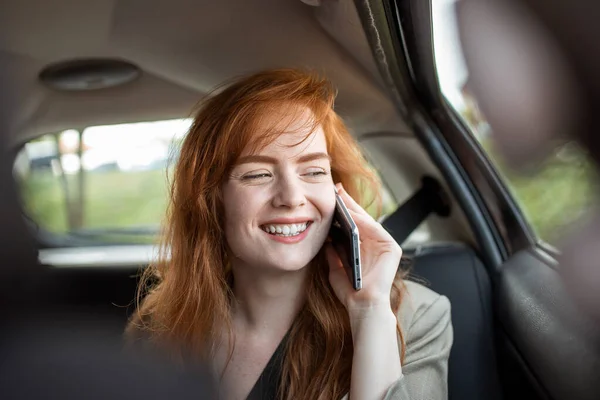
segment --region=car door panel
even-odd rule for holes
[[[521,251],[513,255],[502,267],[497,279],[497,290],[496,297],[497,315],[505,336],[509,340],[541,386],[549,393],[551,399],[597,399],[600,392],[600,344],[598,340],[599,329],[590,318],[581,312],[565,290],[558,267],[545,261],[547,255],[541,253],[542,249],[535,248]],[[568,264],[561,267],[568,268]]]

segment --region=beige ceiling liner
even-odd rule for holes
[[[339,89],[337,109],[356,135],[372,132],[394,132],[406,130],[384,88],[352,1],[348,0],[323,0],[317,8],[297,0],[27,0],[4,0],[0,6],[0,74],[9,74],[12,83],[8,133],[14,143],[48,132],[82,126],[185,117],[204,94],[223,81],[239,75],[266,68],[295,66],[314,68],[328,75]],[[136,64],[143,72],[142,78],[121,87],[82,93],[62,93],[45,87],[38,80],[38,74],[47,65],[60,61],[87,57],[108,57],[121,59]]]

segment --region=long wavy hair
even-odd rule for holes
[[[364,158],[357,144],[334,109],[335,90],[329,81],[314,72],[292,69],[278,69],[265,71],[244,77],[218,89],[200,103],[191,127],[183,143],[170,188],[170,198],[158,260],[144,270],[137,294],[137,308],[126,330],[126,337],[139,337],[141,332],[145,341],[167,347],[170,353],[181,359],[184,354],[193,354],[210,363],[224,326],[231,336],[232,276],[224,231],[224,214],[221,188],[232,166],[245,149],[257,150],[276,139],[282,129],[264,130],[264,116],[287,107],[290,111],[308,108],[313,113],[312,125],[323,127],[330,157],[333,182],[341,182],[348,193],[362,205],[381,204],[379,194],[380,182]],[[336,399],[349,392],[353,349],[348,313],[333,292],[328,279],[328,268],[322,250],[309,265],[306,301],[290,328],[281,368],[280,399]],[[390,294],[393,311],[398,311],[403,293],[402,276],[398,276]],[[401,328],[397,325],[403,360],[405,347]]]

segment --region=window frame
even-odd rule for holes
[[[438,140],[463,175],[464,182],[480,206],[480,210],[500,253],[500,260],[496,259],[492,264],[498,267],[501,262],[520,250],[543,243],[536,235],[519,205],[490,159],[457,112],[448,104],[441,91],[437,75],[433,44],[432,7],[431,1],[407,0],[386,0],[388,23],[399,32],[403,43],[396,43],[396,47],[404,53],[409,69],[415,96],[423,113],[421,125],[423,131],[429,131],[433,141]],[[489,242],[486,250],[494,250]],[[474,161],[467,164],[463,161],[470,160]]]

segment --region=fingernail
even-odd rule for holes
[[[343,186],[341,182],[339,182],[334,186],[336,187],[336,191],[340,192],[338,191],[343,190]]]

